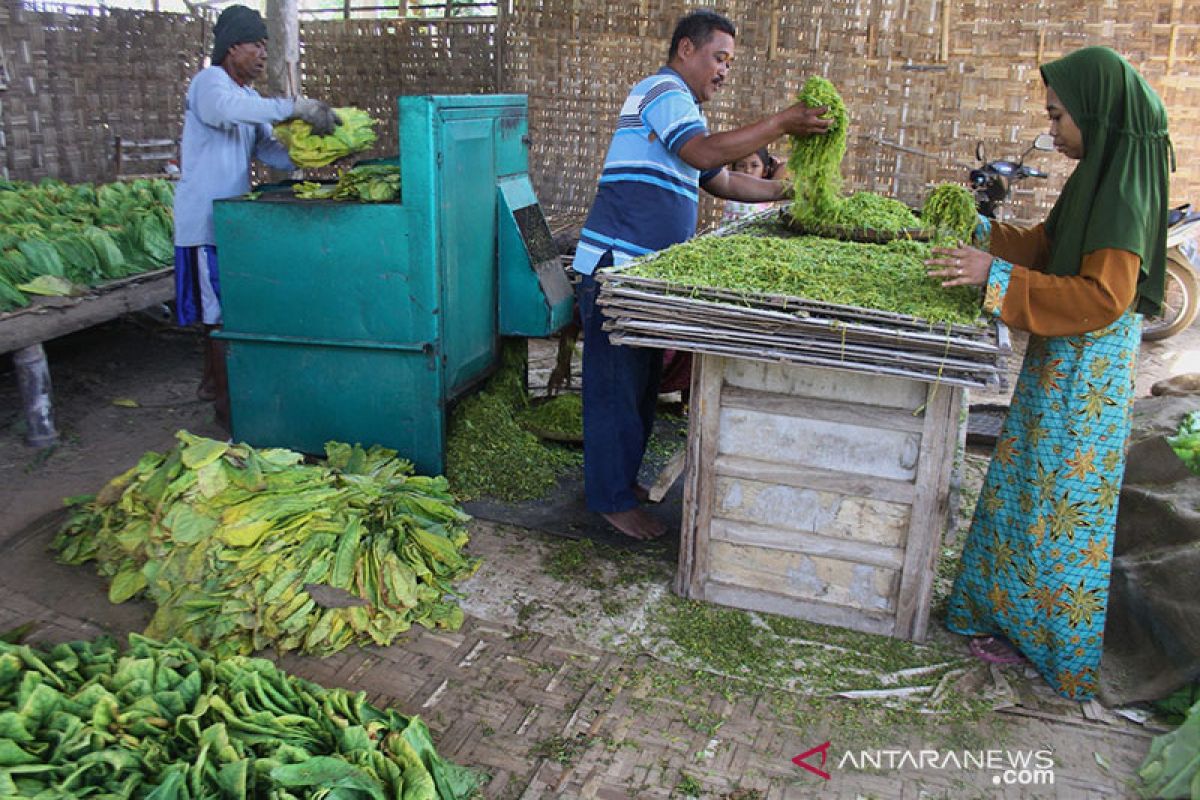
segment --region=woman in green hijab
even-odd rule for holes
[[[984,309],[1010,326],[1031,333],[1021,374],[981,492],[950,603],[948,626],[973,638],[970,649],[979,657],[998,664],[1029,659],[1059,694],[1080,700],[1092,697],[1098,683],[1117,504],[1123,469],[1142,313],[1156,313],[1162,300],[1171,151],[1164,107],[1155,92],[1126,60],[1108,48],[1088,47],[1042,67],[1051,130],[1058,150],[1079,163],[1045,222],[1030,229],[983,221],[977,233],[989,252],[966,246],[938,249],[928,263],[945,286],[985,285]]]

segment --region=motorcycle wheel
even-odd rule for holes
[[[1172,336],[1189,327],[1200,312],[1200,282],[1195,271],[1188,264],[1182,263],[1173,255],[1168,257],[1162,310],[1159,316],[1145,318],[1143,325],[1142,339],[1146,341],[1158,341]]]

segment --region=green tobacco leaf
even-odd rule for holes
[[[271,770],[270,777],[273,782],[285,788],[298,788],[313,787],[354,789],[365,793],[373,800],[388,800],[380,783],[361,770],[341,759],[323,756],[314,756],[300,763],[280,766]]]
[[[210,439],[202,439],[183,448],[181,452],[181,459],[184,466],[190,469],[198,469],[214,462],[226,453],[229,449],[229,443]]]
[[[184,503],[177,503],[172,506],[161,524],[171,532],[173,539],[177,542],[187,544],[193,544],[210,537],[218,525],[218,521],[199,512],[191,505]]]
[[[110,602],[117,604],[122,603],[130,599],[146,587],[148,581],[140,568],[130,568],[114,576],[110,585],[108,594]]]

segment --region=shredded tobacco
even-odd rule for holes
[[[529,410],[529,398],[525,383],[526,358],[525,341],[507,341],[502,353],[500,367],[479,392],[460,401],[451,413],[447,445],[446,474],[454,494],[461,499],[487,497],[509,502],[534,499],[544,496],[555,487],[560,476],[581,461],[581,453],[571,447],[544,442],[521,426],[520,417]]]
[[[923,260],[929,257],[930,245],[910,240],[897,240],[884,244],[848,242],[812,236],[784,237],[737,234],[718,237],[701,237],[662,251],[654,257],[629,268],[625,274],[658,279],[685,286],[720,288],[734,291],[788,295],[806,299],[905,314],[935,323],[973,324],[979,316],[977,295],[963,286],[948,291],[927,276]]]

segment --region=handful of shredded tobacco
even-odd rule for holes
[[[923,203],[921,215],[923,224],[928,228],[942,232],[952,238],[965,242],[970,242],[978,217],[974,196],[964,187],[949,183],[943,183],[934,188]]]
[[[862,229],[886,232],[897,232],[921,227],[913,212],[900,201],[869,192],[859,192],[847,197],[841,196],[842,178],[840,166],[845,154],[849,120],[845,105],[835,86],[828,80],[814,76],[806,82],[796,100],[812,108],[827,107],[831,125],[825,134],[791,137],[791,155],[787,164],[794,177],[794,200],[790,212],[796,223],[808,231],[817,232],[831,228]]]

